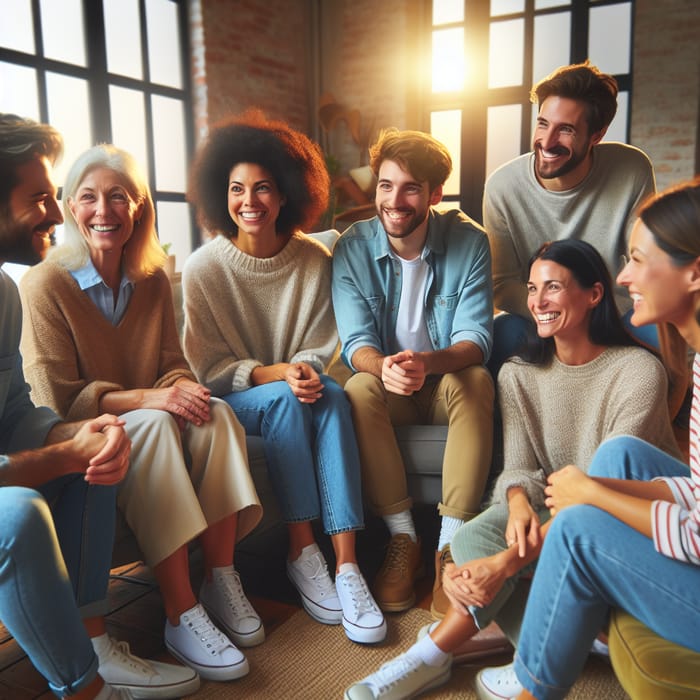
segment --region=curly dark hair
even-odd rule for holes
[[[618,84],[613,76],[603,73],[587,60],[583,63],[562,66],[535,85],[531,90],[530,101],[540,106],[550,95],[583,102],[586,107],[586,118],[590,135],[609,126],[617,111]]]
[[[228,178],[232,168],[239,163],[253,163],[269,171],[286,203],[281,208],[276,224],[277,235],[288,235],[297,230],[309,231],[328,207],[330,180],[320,147],[306,136],[283,122],[268,119],[259,110],[250,110],[242,114],[215,124],[196,154],[190,176],[188,200],[197,207],[200,223],[212,232],[235,237],[239,230],[229,214],[227,195]]]

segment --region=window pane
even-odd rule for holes
[[[433,31],[433,40],[432,55],[433,59],[432,80],[432,86],[433,92],[455,91],[463,89],[465,69],[464,60],[464,30],[460,28]]]
[[[588,55],[592,63],[596,65],[604,72],[612,74],[624,74],[630,71],[631,10],[631,4],[628,2],[619,4],[592,8],[590,11]]]
[[[148,170],[145,123],[145,109],[144,94],[140,91],[110,85],[110,96],[112,139],[113,143],[120,148],[129,152],[139,163],[145,172]]]
[[[172,243],[169,253],[176,255],[176,268],[180,271],[191,250],[191,223],[189,207],[185,202],[161,202],[156,202],[158,233],[161,243]]]
[[[103,0],[105,23],[107,60],[107,67],[109,72],[139,79],[143,79],[141,47],[141,29],[138,5],[138,0]]]
[[[460,195],[461,134],[461,110],[431,112],[431,134],[438,140],[445,145],[452,159],[453,169],[443,187],[443,195]]]
[[[152,107],[154,131],[155,175],[156,189],[164,191],[184,192],[186,188],[186,165],[184,116],[183,101],[159,96],[152,96]]]
[[[525,3],[524,0],[491,0],[491,16],[497,16],[515,13],[523,12]]]
[[[535,10],[539,10],[561,6],[570,6],[571,2],[564,0],[535,0]]]
[[[47,73],[48,121],[64,136],[65,148],[64,157],[55,170],[57,182],[62,184],[66,173],[78,155],[94,144],[89,121],[88,81],[54,73]]]
[[[494,88],[521,85],[523,80],[524,23],[522,19],[499,22],[493,22],[490,26],[489,49],[489,88]]]
[[[178,29],[177,4],[169,0],[148,0],[146,4],[148,48],[150,77],[152,82],[177,88],[182,88],[180,45],[181,44]]]
[[[4,0],[2,8],[3,20],[0,24],[0,46],[26,53],[34,54],[36,50],[34,41],[33,22],[31,6],[31,0]],[[10,16],[13,21],[7,21]]]
[[[612,122],[607,131],[604,140],[609,141],[614,141],[627,142],[627,122],[628,116],[629,92],[620,92],[617,99],[618,107],[615,117]]]
[[[42,35],[45,57],[81,66],[86,66],[85,36],[84,32],[82,6],[81,0],[63,0],[59,3],[54,0],[41,0]],[[61,31],[56,31],[59,26]]]
[[[508,161],[520,155],[520,142],[522,111],[522,105],[505,105],[488,107],[487,127],[486,178],[490,175],[496,168]]]
[[[569,64],[570,54],[570,32],[571,16],[569,12],[536,16],[534,20],[533,78],[536,83],[557,68]]]
[[[38,99],[38,91],[36,81],[36,73],[34,69],[8,63],[0,62],[0,112],[9,112],[37,120],[40,118]]]
[[[464,0],[433,0],[433,25],[445,24],[452,22],[460,22],[464,20]]]

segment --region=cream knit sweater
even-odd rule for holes
[[[295,233],[281,251],[271,258],[256,258],[241,251],[227,238],[220,235],[201,247],[189,257],[183,271],[183,288],[185,307],[184,349],[187,358],[200,381],[219,396],[251,387],[250,374],[255,367],[284,362],[302,361],[312,365],[317,372],[323,372],[333,358],[338,342],[331,298],[331,255],[324,246],[303,233]]]
[[[649,351],[636,347],[610,347],[591,362],[578,366],[565,366],[555,357],[549,366],[532,365],[516,358],[504,364],[498,376],[498,392],[503,422],[504,450],[504,469],[495,485],[492,502],[506,502],[507,489],[516,485],[524,487],[533,507],[543,506],[546,476],[569,463],[586,470],[596,449],[605,440],[618,435],[632,435],[651,443],[680,459],[680,453],[672,431],[667,409],[667,378],[661,363]]]

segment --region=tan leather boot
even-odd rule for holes
[[[399,534],[392,537],[388,545],[384,561],[374,581],[373,590],[375,600],[383,611],[392,612],[403,611],[410,608],[415,602],[414,582],[422,572],[420,541],[414,543],[408,534]]]
[[[442,585],[442,578],[446,564],[453,563],[449,544],[442,549],[435,552],[435,579],[433,589],[433,597],[430,611],[435,619],[441,619],[445,616],[450,604]]]

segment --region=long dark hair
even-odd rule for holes
[[[528,266],[528,274],[536,260],[549,260],[567,268],[581,288],[590,289],[597,283],[602,284],[603,294],[601,300],[591,311],[588,330],[589,339],[593,344],[605,346],[633,346],[638,344],[624,327],[614,301],[612,278],[599,252],[587,242],[576,239],[566,239],[543,244],[530,259]],[[534,323],[528,330],[528,335],[524,347],[518,355],[527,362],[544,365],[550,361],[555,351],[554,338],[542,338],[537,334]]]

